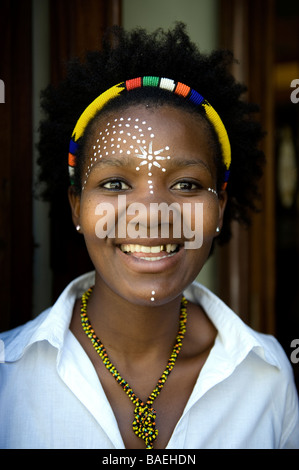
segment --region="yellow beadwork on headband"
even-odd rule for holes
[[[214,108],[198,92],[186,85],[180,82],[176,82],[171,79],[148,76],[140,77],[122,82],[112,87],[97,97],[84,111],[81,115],[75,126],[70,143],[68,164],[69,162],[69,173],[72,184],[74,177],[74,169],[76,165],[76,154],[78,146],[77,142],[83,135],[88,124],[103,107],[111,100],[115,98],[125,91],[129,91],[133,89],[149,86],[167,90],[181,96],[196,105],[202,106],[205,110],[207,118],[214,128],[218,137],[222,152],[223,160],[226,169],[224,181],[222,189],[225,189],[227,184],[231,162],[231,149],[229,139],[224,125],[220,117]]]
[[[72,141],[77,142],[84,133],[85,129],[89,122],[93,119],[97,112],[99,112],[108,102],[119,95],[125,88],[125,84],[124,82],[114,86],[103,93],[94,100],[84,111],[77,122],[72,135]]]

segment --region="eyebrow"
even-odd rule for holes
[[[124,155],[116,158],[114,155],[112,159],[111,156],[109,156],[102,158],[98,158],[96,162],[96,163],[93,164],[93,169],[97,166],[101,166],[122,167],[132,166],[136,165],[136,163],[132,158],[133,155],[130,156]]]
[[[208,171],[212,171],[211,170],[208,164],[203,160],[199,158],[185,159],[183,159],[179,157],[174,157],[169,160],[169,165],[172,166],[182,167],[191,166],[202,166],[208,170]]]
[[[97,167],[105,166],[112,167],[129,167],[136,166],[137,160],[136,162],[136,157],[133,153],[130,156],[126,155],[116,156],[110,157],[112,156],[108,156],[98,159],[96,163],[93,163],[93,169]],[[199,158],[183,159],[179,157],[175,156],[168,160],[168,166],[172,167],[176,167],[183,168],[193,166],[200,166],[204,168],[212,175],[212,171],[209,165],[204,161]]]

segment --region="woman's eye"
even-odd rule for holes
[[[183,181],[176,183],[172,188],[172,189],[185,191],[189,191],[197,189],[200,189],[201,187],[199,184],[188,181]]]
[[[124,190],[130,188],[128,184],[123,181],[119,180],[112,180],[114,181],[109,181],[103,184],[102,187],[106,189],[118,191]]]

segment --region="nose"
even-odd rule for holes
[[[181,238],[182,213],[180,204],[177,202],[173,202],[169,196],[160,192],[149,196],[148,191],[144,191],[140,196],[137,201],[133,201],[129,198],[122,197],[121,205],[118,205],[118,223],[121,223],[124,230],[124,223],[129,237],[152,238]]]

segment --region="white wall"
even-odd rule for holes
[[[198,44],[201,50],[208,52],[217,47],[218,39],[218,0],[123,0],[123,25],[125,29],[131,29],[137,26],[143,27],[151,31],[159,27],[166,28],[173,26],[175,21],[183,21],[187,26],[188,32],[192,40]]]

